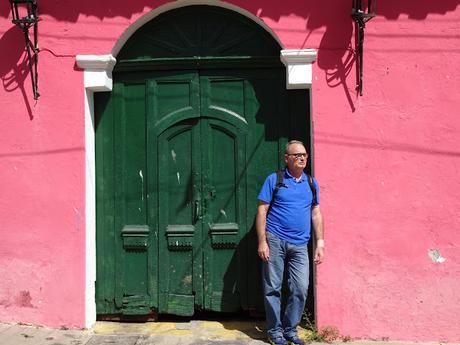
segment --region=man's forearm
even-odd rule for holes
[[[262,243],[266,241],[266,215],[261,214],[261,212],[259,212],[257,213],[256,222],[256,228],[258,240],[258,243]]]
[[[258,239],[258,255],[264,262],[268,262],[269,258],[269,248],[266,237],[266,220],[268,208],[268,204],[259,204],[256,219],[256,228]]]
[[[319,209],[319,208],[315,210],[314,209],[314,213],[312,217],[312,223],[315,231],[316,239],[319,240],[324,240],[324,226],[323,217]]]
[[[312,210],[312,222],[315,232],[317,242],[316,243],[314,260],[315,264],[321,264],[324,259],[324,249],[325,245],[324,240],[324,224],[323,217],[320,211],[319,205]]]

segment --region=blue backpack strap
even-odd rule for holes
[[[276,173],[277,178],[276,181],[275,188],[272,195],[272,199],[271,199],[267,213],[267,217],[274,203],[275,199],[276,196],[279,190],[282,186],[285,186],[284,181],[284,170],[278,170]]]
[[[318,205],[317,198],[316,188],[311,175],[307,175],[307,179],[312,193],[313,198],[312,199],[312,204],[311,206],[313,207]]]

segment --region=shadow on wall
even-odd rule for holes
[[[299,1],[295,0],[285,0],[281,10],[276,3],[268,2],[262,6],[258,6],[252,2],[240,2],[241,6],[261,17],[268,17],[278,22],[282,16],[294,15],[306,19],[306,34],[301,48],[311,47],[309,40],[313,31],[323,28],[324,33],[317,48],[318,49],[317,66],[325,72],[326,83],[330,87],[342,87],[351,109],[355,110],[353,97],[347,85],[347,80],[352,72],[351,78],[356,78],[355,69],[356,55],[354,37],[354,24],[350,16],[351,8],[351,1],[334,0],[322,3],[319,7],[317,2],[312,0]],[[460,0],[451,0],[439,1],[425,0],[413,1],[385,0],[377,2],[377,15],[390,20],[397,20],[400,15],[405,15],[414,20],[423,20],[430,14],[445,14],[456,9],[460,3]]]
[[[348,8],[345,14],[348,19],[352,1],[334,0],[324,3],[319,6],[317,1],[309,0],[300,1],[296,0],[285,0],[281,9],[278,2],[254,1],[235,0],[226,2],[245,8],[251,12],[260,16],[270,18],[277,21],[283,16],[296,15],[309,20],[308,28],[315,28],[310,24],[322,22],[321,26],[332,24],[342,8]],[[69,0],[63,0],[58,3],[42,1],[39,5],[41,14],[48,15],[60,21],[76,22],[80,15],[94,16],[100,19],[119,17],[129,18],[135,13],[143,12],[145,8],[155,8],[168,2],[161,0],[140,0],[131,2],[128,7],[125,1],[97,2],[90,0],[82,0],[77,2]],[[395,0],[382,0],[377,3],[379,15],[391,20],[396,20],[402,14],[406,14],[412,19],[420,20],[424,19],[430,14],[445,14],[450,11],[454,11],[459,4],[460,0],[444,0],[440,1],[426,0],[419,0],[415,2]],[[3,1],[0,6],[0,17],[10,17],[10,8],[7,1]]]
[[[353,100],[347,85],[347,79],[354,68],[356,56],[353,33],[353,23],[350,17],[351,1],[335,0],[324,2],[319,7],[317,2],[312,0],[285,0],[282,7],[276,2],[251,1],[236,0],[228,2],[243,8],[258,16],[278,21],[283,17],[293,15],[306,20],[305,35],[301,48],[313,46],[318,49],[317,66],[324,71],[327,84],[331,87],[342,87],[352,110],[354,110]],[[143,12],[145,8],[155,8],[166,3],[162,1],[152,1],[142,0],[131,2],[127,6],[125,1],[97,2],[87,0],[77,1],[66,0],[59,2],[46,2],[40,3],[40,13],[54,18],[59,21],[76,22],[81,15],[94,16],[100,19],[118,17],[130,18],[135,14]],[[403,14],[414,20],[423,20],[430,14],[445,14],[450,11],[454,11],[460,3],[460,0],[445,0],[441,1],[425,0],[411,1],[386,0],[377,2],[377,14],[389,20],[396,20]],[[6,67],[17,66],[13,69],[17,79],[12,79],[20,88],[28,72],[21,54],[11,54],[7,58],[9,64],[2,60],[1,65],[3,79]],[[324,33],[317,48],[309,40],[312,32],[318,29],[323,29]],[[6,18],[10,17],[8,1],[1,1],[0,6],[0,17]],[[18,48],[12,40],[2,39],[0,51],[7,51],[11,49],[12,42],[14,50]],[[9,30],[3,35],[12,35]],[[354,72],[351,78],[356,78]]]
[[[419,0],[415,2],[395,0],[385,0],[378,3],[378,7],[379,14],[390,20],[397,20],[401,14],[406,14],[410,19],[417,20],[423,20],[430,14],[438,14],[443,15],[451,11],[455,11],[460,2],[460,0],[445,0],[441,1],[423,0]]]
[[[0,37],[0,52],[8,52],[7,54],[3,53],[0,62],[0,77],[3,87],[6,92],[13,92],[19,88],[24,99],[29,119],[32,120],[33,116],[32,110],[25,89],[24,83],[29,73],[29,66],[24,44],[24,36],[21,30],[17,27],[13,26]]]

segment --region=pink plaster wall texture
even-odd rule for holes
[[[315,172],[320,182],[322,207],[326,220],[327,261],[317,269],[317,315],[319,327],[334,326],[344,335],[367,338],[460,341],[460,332],[455,323],[460,312],[460,222],[457,216],[460,205],[460,153],[458,143],[460,131],[459,65],[460,11],[458,0],[380,1],[377,8],[378,15],[366,25],[364,52],[364,94],[360,98],[356,93],[355,28],[349,15],[351,3],[339,0],[323,2],[288,0],[282,2],[234,0],[230,2],[260,18],[270,27],[286,49],[316,48],[319,53],[313,69],[312,100]],[[110,54],[120,36],[139,18],[167,1],[121,1],[103,2],[66,0],[59,3],[40,1],[41,21],[39,25],[39,83],[41,98],[36,103],[31,95],[30,78],[25,67],[21,32],[11,25],[8,2],[0,2],[0,112],[2,119],[0,142],[0,278],[0,322],[16,321],[53,326],[83,327],[85,311],[85,164],[83,72],[75,66],[75,54]]]
[[[8,3],[2,3],[0,9],[0,49],[2,57],[0,61],[0,112],[3,119],[0,140],[0,229],[2,239],[0,245],[0,320],[4,322],[20,322],[52,326],[82,327],[84,322],[85,252],[85,201],[84,119],[83,88],[74,86],[82,84],[83,75],[75,70],[75,57],[65,50],[51,51],[58,46],[48,40],[53,34],[53,29],[49,30],[45,15],[40,25],[39,90],[42,95],[39,101],[33,100],[29,76],[24,61],[24,45],[22,32],[11,25],[10,18],[6,18]]]

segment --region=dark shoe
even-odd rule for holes
[[[305,345],[305,342],[297,336],[295,336],[290,338],[286,337],[287,343],[287,344],[292,345]]]
[[[271,345],[288,345],[288,341],[283,337],[281,336],[273,338],[269,337],[268,340]]]

